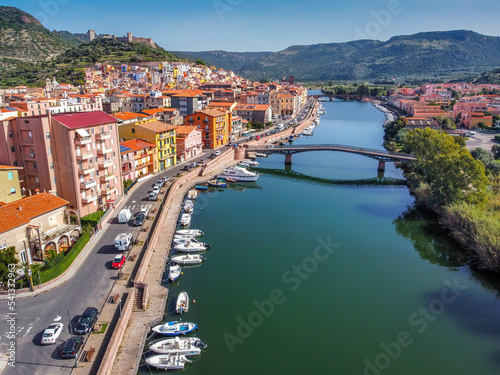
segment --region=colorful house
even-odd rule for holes
[[[121,162],[122,176],[124,180],[135,180],[135,179],[149,174],[153,174],[157,172],[155,166],[159,164],[156,159],[157,153],[155,150],[157,145],[138,139],[132,139],[120,143],[120,150]]]
[[[202,136],[204,147],[214,149],[229,143],[229,136],[231,132],[231,125],[229,113],[214,109],[210,110],[206,110],[198,111],[189,116],[185,117],[185,124],[188,126],[195,126],[202,131]]]

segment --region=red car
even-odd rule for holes
[[[121,254],[120,255],[116,255],[112,263],[111,267],[114,269],[118,269],[122,268],[125,262],[125,255]]]

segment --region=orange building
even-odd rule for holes
[[[231,125],[230,114],[216,109],[209,110],[204,110],[195,112],[190,115],[185,117],[185,124],[188,126],[195,126],[202,131],[202,137],[204,148],[209,148],[214,149],[223,146],[229,142],[229,136],[231,132]]]

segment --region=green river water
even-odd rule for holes
[[[333,152],[312,152],[294,155],[291,171],[285,171],[284,156],[278,155],[259,160],[261,172],[257,187],[246,186],[201,194],[195,206],[191,227],[204,230],[205,235],[201,240],[213,246],[205,255],[207,259],[200,267],[186,268],[177,285],[171,286],[165,321],[179,319],[173,312],[176,298],[180,291],[186,291],[195,302],[182,320],[198,323],[197,336],[210,345],[202,355],[185,369],[188,374],[387,374],[415,375],[464,374],[491,375],[500,373],[500,303],[497,298],[500,285],[498,276],[474,272],[466,264],[458,245],[437,229],[434,223],[413,207],[414,200],[405,185],[340,184],[338,180],[377,179],[377,161],[356,155]],[[298,139],[295,144],[314,143],[334,143],[382,149],[384,115],[368,102],[325,102],[326,112],[312,137]],[[388,162],[385,176],[402,180],[401,172]],[[159,372],[142,365],[139,373]]]

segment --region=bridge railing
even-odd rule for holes
[[[354,146],[350,146],[338,144],[306,144],[308,145],[292,146],[285,145],[274,148],[277,150],[289,149],[293,150],[297,150],[311,148],[309,149],[322,148],[336,148],[369,153],[379,154],[398,157],[415,157],[412,155],[392,152],[385,150],[380,150],[362,147]],[[264,150],[265,148],[257,146],[250,146],[249,149],[259,149]],[[267,148],[268,151],[273,150],[273,148]]]

